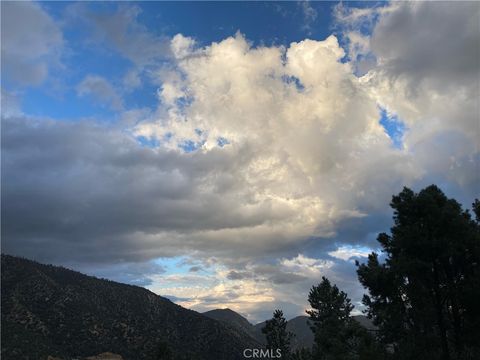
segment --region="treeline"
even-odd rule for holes
[[[474,217],[455,200],[447,198],[437,186],[432,185],[417,193],[407,188],[392,198],[391,205],[394,211],[394,224],[389,234],[381,233],[377,239],[382,249],[382,254],[370,253],[367,263],[356,262],[358,278],[368,293],[362,297],[366,315],[372,320],[377,330],[369,331],[358,324],[350,315],[354,307],[347,295],[324,277],[319,284],[311,288],[308,298],[311,310],[306,311],[310,317],[309,323],[315,340],[313,349],[304,349],[293,352],[290,348],[291,334],[286,331],[287,323],[281,310],[277,310],[262,330],[267,340],[267,349],[281,349],[282,359],[301,360],[408,360],[416,359],[435,360],[469,360],[480,359],[480,203],[477,199],[473,204]]]

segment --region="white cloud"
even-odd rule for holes
[[[1,41],[2,75],[8,79],[23,85],[37,85],[45,80],[51,67],[60,65],[60,52],[63,46],[63,38],[62,33],[55,21],[43,10],[40,4],[26,1],[7,1],[1,3],[1,16],[2,24]]]
[[[269,47],[251,48],[241,34],[199,50],[193,56],[179,60],[178,71],[183,75],[184,81],[164,79],[161,96],[169,108],[157,121],[142,123],[135,130],[137,135],[167,139],[161,145],[179,151],[182,144],[188,142],[203,144],[200,151],[208,157],[212,149],[234,155],[242,148],[248,149],[242,157],[243,161],[228,195],[238,197],[237,209],[270,209],[280,216],[253,228],[227,229],[204,235],[223,238],[253,239],[270,235],[301,239],[314,235],[331,236],[335,229],[334,223],[344,218],[362,216],[359,206],[363,199],[386,201],[396,183],[415,175],[410,166],[398,166],[394,163],[409,163],[408,157],[391,149],[389,141],[378,122],[379,115],[376,102],[364,88],[362,82],[352,75],[349,65],[338,61],[345,54],[333,35],[324,41],[307,40],[291,44],[289,48]],[[386,166],[396,174],[395,178],[379,177],[372,182],[369,171],[378,166]],[[218,143],[219,138],[226,138],[230,144],[220,150]],[[187,105],[176,103],[181,98],[191,100]],[[375,191],[376,196],[364,196]],[[216,189],[210,185],[206,189]]]
[[[225,268],[216,266],[209,274],[181,274],[153,276],[153,284],[148,288],[158,294],[172,296],[177,299],[177,303],[183,306],[197,310],[202,312],[219,308],[230,308],[249,317],[251,321],[261,320],[255,318],[251,312],[266,302],[271,302],[275,300],[274,293],[268,283],[264,282],[260,282],[253,279],[244,279],[232,281],[227,278],[228,274]]]
[[[329,255],[336,258],[347,261],[353,258],[361,257],[366,258],[372,251],[371,249],[361,248],[357,248],[349,246],[341,246],[334,251],[328,252]]]
[[[288,273],[293,273],[311,281],[316,281],[328,273],[330,273],[332,268],[335,264],[333,261],[321,259],[311,258],[306,256],[302,254],[298,254],[297,256],[289,259],[284,258],[279,261],[280,269],[282,269]]]
[[[276,308],[283,308],[287,317],[292,317],[304,312],[307,307],[308,290],[313,285],[317,283],[322,276],[328,276],[334,280],[333,271],[334,261],[315,259],[300,254],[290,259],[285,258],[272,265],[248,263],[240,271],[229,271],[227,267],[217,264],[209,267],[206,274],[193,273],[153,276],[149,289],[161,295],[168,295],[176,300],[179,304],[202,312],[219,308],[230,308],[244,315],[253,323],[263,321]]]
[[[189,37],[186,37],[181,34],[177,34],[172,38],[171,43],[171,48],[174,55],[177,59],[181,59],[189,55],[193,52],[195,44],[195,40]]]

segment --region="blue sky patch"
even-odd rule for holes
[[[404,122],[395,115],[389,114],[385,108],[380,108],[380,120],[379,122],[383,127],[386,133],[390,138],[394,147],[398,149],[403,149],[403,137],[406,130],[406,126],[405,126]]]

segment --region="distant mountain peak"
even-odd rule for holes
[[[216,309],[208,311],[203,314],[214,319],[221,321],[248,334],[261,343],[265,343],[265,336],[261,330],[265,325],[266,321],[261,322],[254,325],[248,322],[248,320],[240,314],[228,308]],[[308,323],[309,317],[305,315],[299,315],[287,321],[287,330],[293,333],[292,346],[293,349],[299,349],[305,347],[310,348],[313,344],[314,340],[314,336]],[[351,317],[369,330],[373,327],[371,320],[362,315],[360,315]]]
[[[246,317],[235,311],[229,308],[217,308],[219,309],[215,309],[204,312],[203,314],[209,316],[207,315],[217,314],[220,316],[234,316],[234,317],[243,319],[247,322],[250,323],[246,318]]]
[[[205,312],[202,314],[208,317],[224,323],[235,328],[240,330],[246,333],[251,336],[253,336],[253,326],[245,317],[238,313],[228,308],[222,309],[216,309]]]

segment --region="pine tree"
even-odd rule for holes
[[[381,261],[376,253],[370,255],[366,264],[359,265],[357,272],[361,283],[368,289],[369,295],[364,296],[364,303],[367,307],[368,314],[379,328],[383,343],[389,346],[395,358],[402,359],[422,358],[447,360],[452,359],[472,359],[480,357],[478,341],[480,337],[480,316],[476,305],[480,296],[480,236],[478,216],[480,206],[477,199],[473,207],[477,215],[477,221],[472,220],[468,211],[462,210],[460,204],[453,199],[448,199],[438,187],[431,185],[417,194],[407,188],[392,199],[391,206],[394,210],[394,224],[390,235],[383,233],[378,236],[378,241],[381,245],[385,254],[385,261]]]
[[[262,329],[262,333],[266,335],[267,345],[267,349],[273,350],[274,355],[278,348],[281,352],[281,359],[290,359],[291,350],[290,345],[293,334],[286,330],[287,322],[284,316],[282,311],[278,309],[274,311],[272,319],[266,321],[266,325]]]
[[[315,342],[313,352],[314,359],[325,360],[349,360],[358,359],[373,360],[381,357],[381,352],[378,347],[374,338],[351,317],[351,312],[354,307],[345,292],[339,290],[336,285],[332,285],[327,278],[323,277],[321,283],[311,288],[308,299],[312,309],[307,311],[310,316],[310,325],[314,335]]]
[[[290,359],[291,360],[312,360],[312,353],[310,349],[308,348],[301,348],[296,350],[291,354]]]

